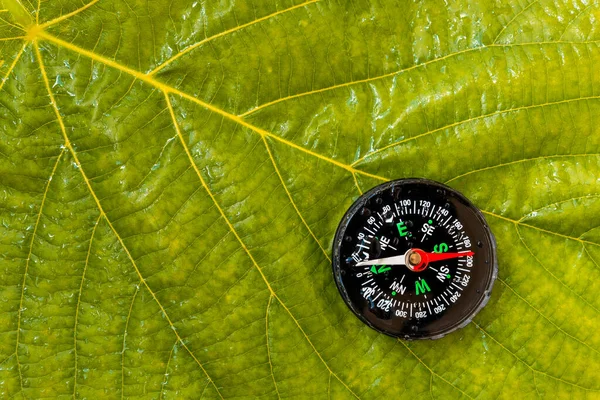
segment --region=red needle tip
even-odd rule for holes
[[[459,252],[453,253],[429,253],[424,251],[420,249],[413,249],[412,251],[419,254],[420,258],[420,262],[416,265],[413,265],[412,269],[415,271],[420,271],[426,268],[429,262],[433,262],[451,259],[474,255],[474,252],[470,251]]]
[[[471,251],[464,251],[466,252],[448,253],[425,253],[428,262],[432,262],[450,259],[462,257],[467,256],[471,256],[475,254]]]

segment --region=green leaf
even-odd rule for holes
[[[0,15],[0,392],[3,398],[280,398],[477,398],[598,398],[600,362],[600,135],[598,3],[590,2],[426,0],[417,2],[307,0],[213,2],[108,0],[75,1],[2,0]],[[330,243],[341,216],[360,193],[387,179],[421,176],[448,183],[468,196],[485,212],[498,241],[500,270],[490,303],[469,326],[438,341],[402,342],[377,333],[354,318],[341,299],[331,276]]]

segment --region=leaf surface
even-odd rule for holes
[[[506,1],[393,2],[389,1],[217,2],[93,0],[87,4],[77,0],[48,1],[2,0],[0,10],[0,300],[0,391],[2,397],[149,398],[474,398],[598,397],[600,361],[600,180],[599,28],[600,5],[592,2]],[[489,305],[465,328],[438,341],[402,342],[377,333],[357,320],[342,302],[331,276],[331,240],[342,214],[361,193],[385,180],[418,176],[445,182],[467,195],[483,210],[498,240],[500,274]]]

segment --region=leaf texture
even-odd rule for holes
[[[415,2],[310,0],[204,2],[117,0],[1,0],[0,19],[0,391],[3,398],[418,398],[598,398],[600,361],[600,146],[599,3],[578,1],[423,1]],[[467,327],[438,341],[404,342],[376,333],[354,317],[341,300],[331,276],[331,241],[342,214],[361,193],[386,180],[416,176],[445,182],[467,195],[483,210],[498,240],[500,270],[490,303]]]

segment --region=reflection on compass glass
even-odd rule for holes
[[[496,251],[494,238],[481,212],[457,191],[439,183],[422,179],[404,179],[383,184],[366,193],[355,202],[343,218],[335,237],[333,253],[333,270],[336,283],[345,302],[362,321],[378,331],[405,339],[437,338],[466,325],[488,300],[497,274]]]

